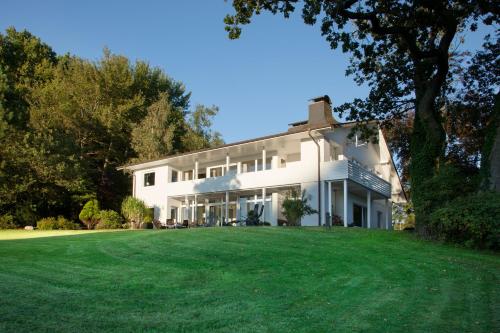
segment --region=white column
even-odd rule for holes
[[[239,162],[237,162],[237,172],[239,175],[242,171],[242,167],[241,169],[242,166],[241,161]]]
[[[371,227],[371,192],[370,190],[367,190],[367,228],[370,229]]]
[[[132,183],[133,187],[132,191],[133,197],[136,197],[136,176],[134,172],[133,177],[133,181]]]
[[[205,224],[208,223],[209,211],[209,199],[207,198],[206,197],[204,201],[205,209]]]
[[[225,196],[225,222],[228,223],[229,221],[228,215],[229,209],[229,193],[230,192],[226,191]]]
[[[183,220],[189,220],[189,200],[187,196],[185,196],[185,208],[184,213],[185,211],[185,216],[183,216]]]
[[[197,195],[195,195],[194,198],[193,215],[193,221],[196,221],[196,225],[198,223],[197,218],[197,212],[198,208]]]
[[[266,151],[264,147],[263,146],[262,153],[262,170],[265,170],[266,164]]]
[[[330,216],[331,219],[332,216],[332,199],[331,195],[332,189],[332,185],[331,181],[328,181],[327,184],[327,201],[328,205],[327,210]],[[331,221],[330,219],[330,224],[331,224],[332,219]]]
[[[272,225],[277,226],[277,222],[279,214],[278,210],[278,206],[279,196],[277,192],[275,192],[271,194],[271,206],[272,208],[271,221],[269,221]]]
[[[258,171],[258,159],[255,159],[255,172]]]
[[[262,221],[265,221],[265,206],[266,192],[266,188],[262,188],[262,204],[264,208],[263,207],[262,213],[262,217],[261,215]]]
[[[240,220],[240,199],[239,195],[237,195],[236,200],[236,219],[237,221]]]
[[[228,153],[226,156],[226,173],[229,172],[230,157]]]
[[[191,209],[191,217],[190,221],[192,222],[195,221],[195,210],[196,204],[196,200],[195,198],[192,202]]]
[[[170,213],[169,199],[167,195],[166,200],[166,219],[167,219],[171,218]],[[166,224],[166,221],[165,222]]]
[[[344,227],[347,227],[348,225],[347,218],[348,220],[348,186],[347,179],[344,179],[343,182],[343,201],[344,219]]]
[[[390,217],[389,217],[391,212],[390,211],[390,203],[389,199],[385,199],[386,213],[386,229],[390,229]]]
[[[194,172],[193,179],[198,179],[199,164],[197,159],[195,162],[195,169],[194,169],[195,171]]]

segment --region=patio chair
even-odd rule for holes
[[[177,226],[176,225],[173,220],[174,219],[167,219],[166,224],[166,228],[169,229],[173,229]]]
[[[250,212],[245,221],[247,226],[255,226],[260,225],[261,221],[260,222],[260,217],[262,216],[264,209],[264,205],[261,206],[260,213],[259,210],[259,204],[255,204],[254,209],[254,210]]]

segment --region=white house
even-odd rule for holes
[[[169,218],[176,222],[187,221],[201,224],[209,221],[216,225],[245,219],[249,210],[254,209],[255,205],[264,205],[261,220],[277,225],[284,220],[281,205],[284,198],[294,189],[300,191],[305,190],[310,199],[309,204],[321,213],[303,217],[302,225],[309,226],[324,225],[327,218],[336,215],[343,221],[344,226],[352,225],[370,228],[391,228],[391,206],[393,202],[405,202],[406,198],[382,131],[378,128],[378,144],[347,138],[354,123],[339,123],[333,118],[328,95],[311,100],[308,120],[291,124],[286,132],[197,151],[169,156],[155,160],[124,166],[119,169],[133,173],[133,196],[141,199],[154,210],[154,217],[164,224]]]

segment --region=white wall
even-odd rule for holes
[[[135,196],[145,202],[148,207],[154,208],[155,214],[155,218],[163,221],[167,219],[167,201],[166,203],[168,185],[167,184],[169,173],[169,166],[159,166],[154,168],[141,170],[135,172]],[[144,186],[144,174],[151,172],[155,172],[155,186]]]

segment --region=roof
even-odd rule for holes
[[[152,162],[194,154],[214,150],[222,149],[243,144],[266,140],[279,137],[305,132],[309,130],[314,130],[319,129],[330,128],[333,126],[338,126],[343,124],[328,124],[326,123],[313,126],[299,126],[290,128],[288,131],[279,133],[277,134],[259,137],[252,139],[240,141],[235,142],[222,145],[215,147],[206,148],[192,151],[188,152],[180,153],[169,155],[158,158],[123,165],[117,168],[117,170],[123,170],[132,167],[147,163]],[[350,123],[344,123],[347,125]]]

